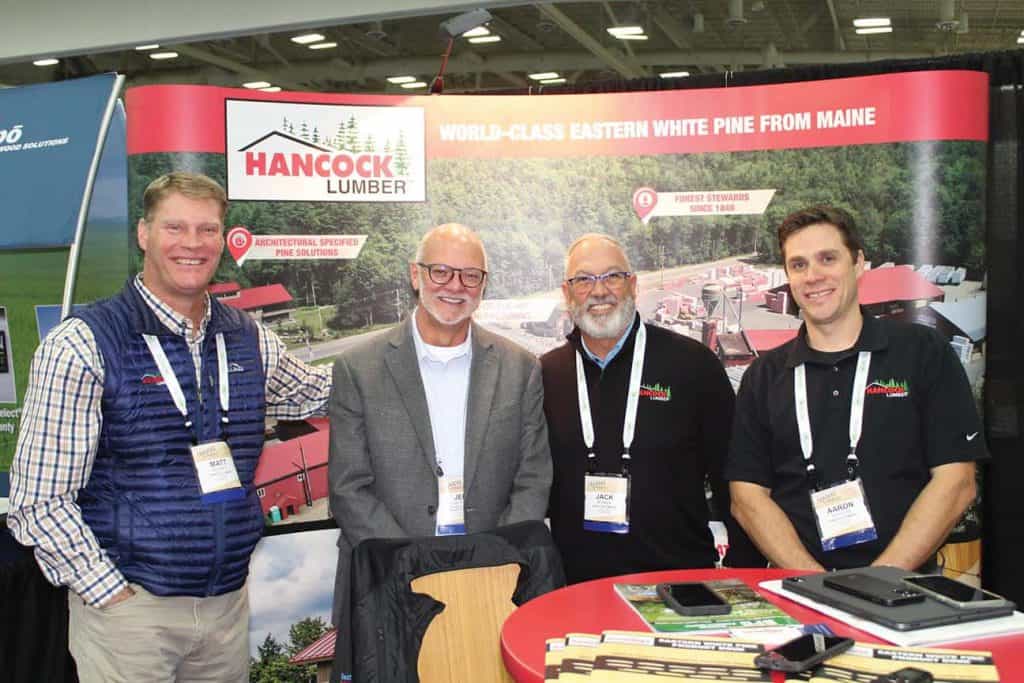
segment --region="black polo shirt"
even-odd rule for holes
[[[581,345],[578,329],[569,334],[568,343],[542,356],[545,411],[554,470],[549,511],[553,536],[561,554],[569,583],[627,573],[684,568],[712,567],[718,555],[708,526],[709,512],[705,494],[705,479],[710,477],[712,488],[728,507],[721,471],[732,421],[734,393],[718,358],[699,342],[649,324],[634,442],[631,448],[630,528],[626,535],[583,530],[584,490],[587,456],[579,414],[575,360]],[[622,433],[635,339],[640,320],[638,315],[622,349],[603,370],[583,352],[584,367],[595,434],[596,471],[618,473],[622,466]]]
[[[929,327],[873,317],[861,311],[865,321],[855,347],[841,352],[819,352],[809,348],[804,326],[796,339],[757,358],[745,374],[738,394],[732,440],[724,468],[725,480],[751,482],[771,489],[771,496],[791,520],[807,550],[826,568],[845,568],[869,565],[889,544],[914,500],[930,479],[930,469],[947,463],[978,460],[986,457],[982,427],[965,372],[950,345]],[[849,450],[849,422],[854,378],[859,351],[872,352],[865,398],[862,434],[858,447],[859,471],[878,534],[877,540],[827,552],[822,550],[809,496],[814,484],[808,474],[800,443],[794,396],[794,368],[804,362],[813,445],[813,461],[823,484],[846,481],[846,457]]]

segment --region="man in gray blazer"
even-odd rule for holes
[[[387,333],[348,350],[336,360],[329,411],[331,428],[329,470],[331,511],[341,530],[333,616],[346,628],[342,609],[349,596],[351,550],[366,538],[424,536],[485,531],[502,525],[545,518],[552,471],[543,405],[543,390],[539,361],[527,351],[471,322],[486,285],[488,263],[482,242],[467,226],[445,223],[424,235],[409,270],[412,287],[418,294],[420,303],[411,317]]]

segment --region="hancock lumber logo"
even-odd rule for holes
[[[659,383],[652,385],[641,385],[640,390],[640,397],[645,397],[655,401],[671,401],[671,386],[663,386]]]
[[[907,380],[900,380],[890,379],[885,381],[880,381],[876,380],[868,385],[865,391],[866,395],[879,395],[891,398],[906,398],[909,394],[909,389]]]
[[[339,202],[358,201],[396,202],[425,200],[424,114],[421,107],[360,106],[235,100],[225,102],[228,188],[229,199]]]

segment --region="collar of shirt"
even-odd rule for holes
[[[818,351],[810,347],[807,341],[806,324],[802,325],[796,338],[787,355],[786,367],[792,369],[803,363],[826,365],[834,365],[848,357],[855,356],[862,351],[869,351],[874,352],[886,348],[888,344],[888,337],[884,329],[875,318],[861,307],[861,311],[863,322],[861,331],[855,344],[848,349],[835,352],[826,352]]]
[[[164,303],[146,287],[142,279],[142,274],[140,273],[136,276],[134,284],[147,305],[153,312],[161,323],[171,330],[185,337],[190,341],[198,342],[203,339],[211,316],[211,308],[209,304],[209,294],[205,294],[204,305],[204,313],[197,336],[193,337],[193,324],[190,319],[176,312]]]
[[[428,344],[423,340],[418,328],[414,312],[411,324],[418,360],[423,361],[429,361],[442,364],[446,364],[465,355],[471,358],[472,350],[472,324],[468,329],[465,341],[453,347],[445,347]]]
[[[633,324],[627,325],[617,342],[604,358],[602,359],[595,355],[587,346],[582,334],[580,336],[580,341],[583,349],[587,356],[592,360],[603,370],[617,355],[622,349],[634,328],[636,327],[635,322],[636,318],[634,318]]]

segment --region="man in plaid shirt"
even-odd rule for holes
[[[262,445],[265,418],[298,419],[325,412],[330,389],[330,368],[308,366],[287,354],[281,339],[240,311],[224,306],[206,293],[224,248],[225,191],[214,181],[202,175],[171,172],[148,186],[136,235],[144,256],[142,273],[115,296],[75,313],[48,335],[35,354],[11,477],[12,491],[8,524],[20,543],[34,546],[38,563],[51,583],[69,587],[69,644],[81,681],[246,681],[248,677],[248,604],[246,585],[250,555],[262,532],[263,518],[252,480]]]

